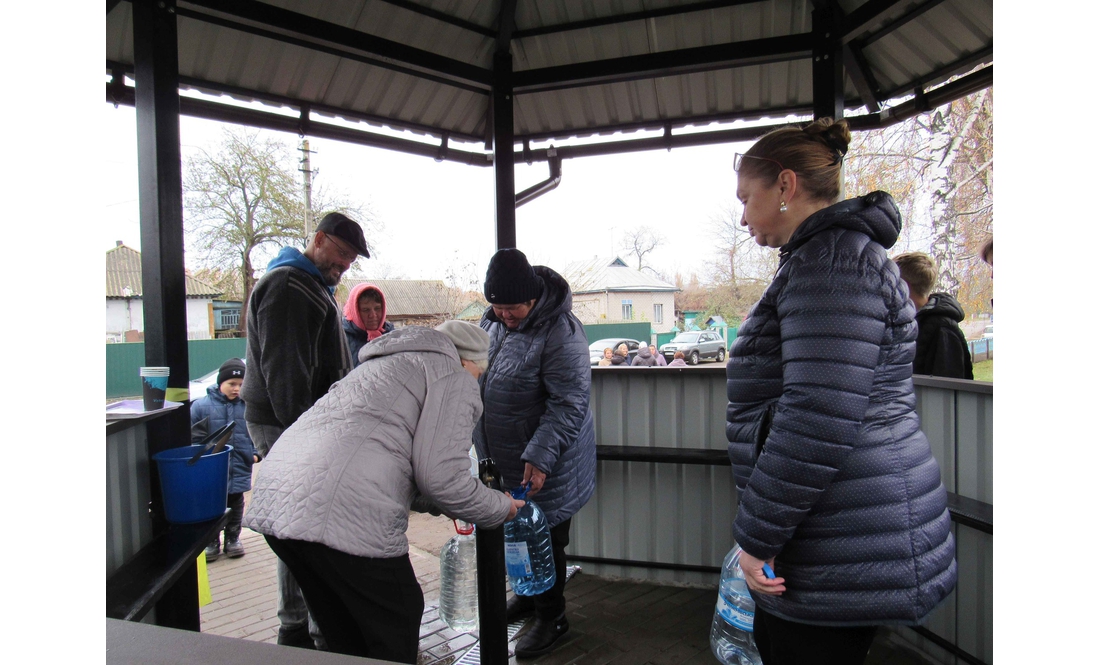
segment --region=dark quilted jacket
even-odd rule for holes
[[[241,493],[249,491],[251,487],[253,456],[256,452],[248,433],[244,416],[245,412],[245,402],[240,398],[231,400],[221,392],[216,382],[207,388],[207,395],[191,403],[191,421],[193,425],[207,418],[206,435],[231,422],[237,423],[228,445],[234,447],[230,455],[229,484],[228,492],[233,493]],[[198,443],[202,436],[202,432],[193,431],[193,443]]]
[[[742,549],[761,559],[775,558],[775,574],[786,579],[782,596],[753,596],[768,612],[792,621],[829,625],[916,624],[928,615],[955,587],[954,544],[939,467],[920,428],[911,376],[917,330],[912,304],[895,265],[885,256],[900,232],[900,215],[890,195],[877,192],[839,203],[808,217],[782,249],[778,274],[740,328],[727,365],[727,439],[741,503],[732,530]]]
[[[484,409],[482,420],[474,431],[474,441],[481,456],[490,455],[500,469],[506,489],[518,486],[522,481],[525,461],[548,473],[544,486],[533,499],[546,514],[549,525],[554,526],[576,514],[594,493],[596,457],[594,423],[589,407],[591,376],[588,344],[581,322],[571,313],[572,299],[569,285],[559,274],[544,266],[535,266],[535,273],[543,280],[544,290],[536,305],[516,330],[509,331],[489,307],[479,324],[490,333],[489,368],[480,379]]]

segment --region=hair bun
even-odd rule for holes
[[[851,134],[846,120],[835,121],[831,118],[821,118],[804,129],[806,133],[819,139],[826,145],[837,152],[842,156],[846,154],[851,140]]]

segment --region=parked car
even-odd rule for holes
[[[684,355],[685,361],[690,365],[697,365],[701,359],[705,358],[723,362],[726,357],[725,342],[721,335],[713,331],[690,331],[679,333],[669,342],[660,347],[659,352],[665,357],[666,361],[671,362],[676,352],[680,350]]]
[[[640,342],[637,340],[626,338],[604,338],[591,343],[589,347],[590,351],[590,366],[596,366],[603,357],[604,348],[612,348],[613,352],[620,344],[626,344],[628,349],[628,362],[632,362],[637,354]]]
[[[986,327],[982,335],[982,339],[993,339],[993,324],[986,325]]]
[[[190,401],[194,401],[206,396],[208,387],[216,382],[219,369],[216,369],[200,377],[189,382],[189,397]],[[241,358],[242,362],[246,362],[244,358]]]

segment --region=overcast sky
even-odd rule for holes
[[[564,160],[560,187],[517,209],[517,243],[533,263],[560,268],[572,260],[623,253],[618,241],[626,230],[646,226],[659,230],[667,239],[646,261],[665,273],[706,273],[705,262],[713,256],[711,220],[726,205],[736,202],[732,157],[748,144],[721,145]],[[358,265],[363,272],[410,278],[444,278],[448,268],[472,264],[481,276],[495,248],[493,169],[443,162],[398,152],[311,138],[312,166],[320,172],[314,182],[369,204],[386,227],[382,235],[371,239],[377,251]],[[117,239],[140,250],[134,109],[102,105],[105,166],[113,175],[104,186],[103,250],[111,249]],[[181,121],[181,143],[185,158],[197,148],[216,146],[224,124],[184,116]],[[517,192],[549,176],[546,162],[516,166]],[[264,133],[294,147],[299,137],[277,132]],[[188,268],[200,267],[189,257]]]

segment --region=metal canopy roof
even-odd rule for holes
[[[490,144],[492,95],[495,52],[511,52],[515,141],[548,140],[641,129],[671,129],[720,121],[813,113],[812,61],[824,42],[842,46],[844,106],[870,112],[850,120],[855,128],[880,126],[992,84],[991,65],[933,93],[928,89],[993,60],[993,1],[987,0],[409,0],[177,0],[180,87],[290,108],[301,119],[184,97],[181,113],[405,149],[414,142],[377,135],[377,141],[354,136],[367,133],[334,125],[318,128],[327,116],[418,132],[439,139],[443,147],[424,146],[415,152],[484,165],[492,161],[485,153],[448,150],[445,138]],[[131,104],[134,90],[123,85],[121,74],[132,71],[134,61],[130,2],[107,2],[106,69],[117,76],[106,97]],[[814,9],[832,11],[834,31],[813,30]],[[916,93],[905,109],[880,109],[884,101]],[[733,134],[705,133],[691,143],[737,140]],[[546,159],[530,150],[523,158]]]

